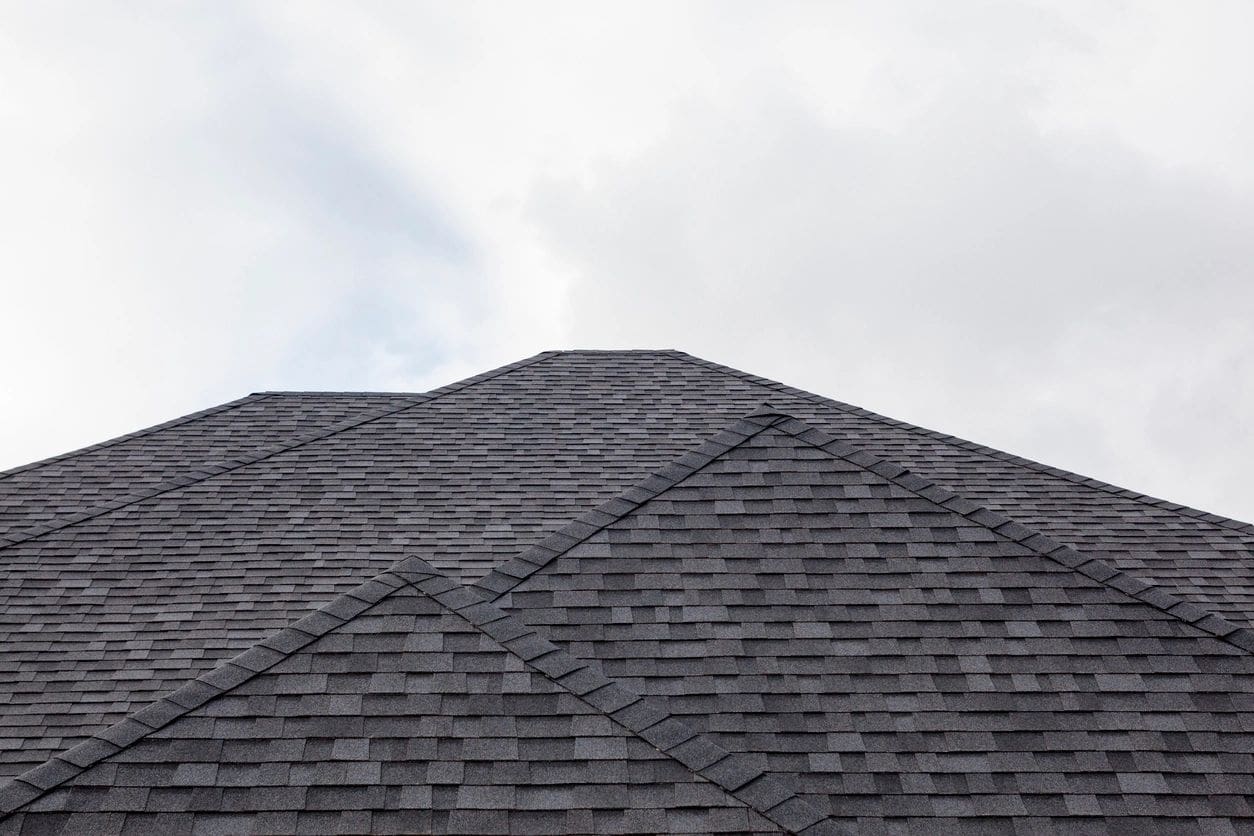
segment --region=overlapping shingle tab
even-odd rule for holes
[[[766,416],[741,423],[725,435],[729,450],[710,443],[669,486],[605,512],[609,523],[583,531],[565,547],[532,550],[481,581],[483,591],[580,658],[597,659],[605,676],[665,701],[670,710],[727,748],[746,755],[854,830],[870,832],[1081,831],[1223,832],[1254,827],[1254,632],[1211,615],[1202,619],[1177,597],[1044,537],[887,462],[789,419]]]
[[[258,394],[76,452],[0,473],[0,544],[6,545],[70,523],[127,499],[137,499],[181,479],[196,479],[236,461],[250,459],[313,428],[333,426],[382,409],[414,404],[409,396],[379,394],[339,395],[329,394],[303,397]]]
[[[420,559],[410,558],[133,716],[16,779],[0,795],[0,833],[66,829],[73,832],[450,832],[479,834],[541,832],[686,833],[837,833],[836,828],[791,789],[672,718],[667,712],[603,677]]]
[[[746,827],[801,829],[828,814],[853,829],[1133,828],[1219,831],[1250,826],[1254,541],[1249,527],[1015,458],[674,352],[549,352],[425,395],[274,394],[252,398],[0,477],[0,776],[32,768],[63,782],[66,750],[132,715],[168,721],[158,698],[184,685],[200,702],[233,655],[256,660],[261,640],[411,554],[500,601],[536,632],[520,659],[551,639],[580,667],[577,679],[610,676],[615,700],[634,692],[680,724],[626,725],[641,744],[690,769],[685,781],[712,781],[730,798],[717,815]],[[348,677],[358,690],[328,691],[325,680],[303,679],[307,691],[249,695],[247,714],[257,729],[292,720],[280,708],[370,694],[373,680]],[[113,818],[72,819],[106,831],[159,812],[115,794],[123,785],[76,775],[75,786],[40,797],[99,798],[102,805],[132,804]],[[672,801],[691,790],[651,790],[671,800],[603,814],[595,824],[679,829]],[[179,797],[177,776],[194,772],[179,747],[150,755],[147,803]],[[269,827],[359,828],[364,821],[307,808],[267,810]],[[228,785],[201,785],[185,797],[208,813],[260,813]],[[39,812],[40,822],[106,815],[87,801]],[[457,641],[434,654],[473,667],[498,651],[466,650]],[[402,829],[391,795],[369,810],[375,829]],[[413,827],[452,827],[455,795]],[[421,636],[448,634],[450,613],[422,622]],[[693,779],[719,746],[738,755]],[[179,826],[230,826],[210,816],[160,821]],[[337,660],[383,657],[364,646],[332,653]],[[507,799],[504,777],[477,798]],[[448,709],[472,738],[474,716]],[[524,831],[527,817],[490,819]],[[586,830],[587,816],[552,826]]]

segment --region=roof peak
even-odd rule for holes
[[[963,449],[995,460],[1009,463],[1148,506],[1168,511],[1227,530],[1254,536],[1254,523],[1220,515],[1132,490],[1081,474],[1048,465],[953,435],[895,419],[858,406],[830,398],[696,356],[682,350],[670,348],[646,349],[609,349],[573,348],[545,350],[529,360],[566,355],[587,356],[670,356],[703,368],[776,390],[782,393],[883,424],[923,434],[936,441]],[[253,395],[312,396],[333,394],[350,395],[389,394],[405,397],[406,393],[271,391]]]
[[[1212,637],[1254,654],[1254,628],[1244,627],[1156,585],[1141,580],[1105,560],[1084,554],[890,461],[826,433],[774,407],[768,402],[635,486],[581,516],[473,584],[496,602],[555,559],[730,452],[767,430],[780,431],[833,457],[861,468],[1038,555],[1164,613]]]

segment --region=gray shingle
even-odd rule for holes
[[[281,700],[261,702],[255,714],[251,698],[234,692],[212,697],[117,753],[108,748],[84,768],[55,759],[14,783],[2,798],[21,809],[0,821],[0,832],[36,831],[46,827],[121,833],[123,821],[142,822],[144,831],[242,832],[293,820],[274,816],[287,813],[314,830],[372,829],[374,817],[411,813],[410,825],[429,815],[448,829],[478,832],[480,828],[578,830],[590,826],[596,815],[616,815],[622,832],[669,832],[683,819],[670,815],[679,809],[702,820],[707,831],[742,830],[748,812],[721,818],[719,808],[747,811],[744,801],[705,783],[690,769],[634,738],[606,716],[537,671],[525,675],[526,661],[450,610],[449,596],[432,597],[407,585],[241,684],[238,692],[285,695]],[[406,701],[361,700],[361,694],[326,695],[327,679],[303,673],[321,660],[362,654],[340,636],[370,636],[377,651],[401,654],[414,632],[443,637],[442,647],[400,655]],[[430,732],[411,713],[409,698],[439,695],[438,712]],[[488,676],[431,675],[423,657],[453,656],[452,670],[475,670]],[[560,786],[545,780],[541,765],[564,761],[569,777]],[[225,714],[233,721],[214,725],[216,747],[205,740],[198,720]],[[353,700],[363,717],[328,716],[344,698]],[[426,757],[444,753],[459,763],[414,762],[427,734]],[[373,721],[371,738],[347,734],[365,720],[397,722],[395,728]],[[518,733],[542,722],[545,736],[531,739]],[[668,736],[691,738],[693,734],[668,721]],[[30,784],[49,791],[32,802]],[[616,684],[611,693],[638,699]],[[258,725],[269,728],[261,738],[251,733]],[[527,688],[499,689],[506,680]],[[508,620],[497,610],[492,621]]]
[[[657,701],[668,712],[737,754],[702,771],[756,807],[784,802],[754,788],[800,787],[802,798],[841,821],[878,831],[891,821],[922,829],[943,821],[982,817],[1002,830],[1029,816],[1057,828],[1077,813],[1041,799],[1066,794],[1103,794],[1106,827],[1124,827],[1144,809],[1126,787],[1159,786],[1196,827],[1218,817],[1245,821],[1212,790],[1214,781],[1240,773],[1241,787],[1254,790],[1254,755],[1233,760],[1228,753],[1254,751],[1254,725],[1234,725],[1228,712],[1253,709],[1254,656],[1219,636],[1245,634],[1211,615],[1190,623],[1138,596],[1145,589],[1102,560],[1058,561],[1053,543],[1016,530],[970,503],[933,504],[908,488],[922,483],[895,468],[863,469],[870,456],[835,457],[780,425],[756,435],[607,527],[602,547],[576,546],[515,581],[507,607],[555,642],[599,663],[606,675]],[[739,496],[745,515],[731,531],[709,522],[709,508]],[[658,746],[669,743],[630,713],[623,718]],[[1165,773],[1190,780],[1162,785]],[[907,805],[900,787],[914,785]],[[858,511],[873,496],[874,511]]]
[[[1248,669],[1254,596],[1253,531],[1246,525],[1124,491],[673,352],[552,353],[422,396],[275,394],[252,398],[55,461],[0,475],[0,699],[0,775],[34,765],[207,671],[218,672],[175,696],[191,713],[157,707],[139,717],[184,729],[189,741],[275,744],[300,767],[311,757],[291,734],[361,734],[462,717],[442,704],[468,688],[496,687],[526,716],[555,710],[559,695],[530,693],[535,677],[566,676],[584,665],[544,643],[552,639],[607,672],[580,710],[609,711],[640,731],[672,715],[798,785],[851,822],[882,822],[882,798],[893,798],[903,821],[917,814],[939,826],[980,815],[992,826],[1039,830],[1092,804],[1062,799],[1102,798],[1101,815],[1138,828],[1139,814],[1166,815],[1166,809],[1123,801],[1115,775],[1167,776],[1176,823],[1186,829],[1246,815],[1250,785]],[[405,582],[425,583],[477,623],[485,611],[462,587],[405,562],[297,629],[255,643],[412,553],[471,581],[521,550],[525,557],[488,581],[494,596],[545,567],[502,602],[528,617],[538,634],[517,643],[543,671],[499,670],[459,632],[419,632],[407,612],[372,634],[334,629]],[[376,675],[408,688],[411,675],[435,688],[421,705],[332,694],[333,683],[357,692]],[[282,826],[360,828],[365,821],[271,809]],[[249,678],[326,631],[317,654],[295,653],[281,678]],[[651,716],[644,701],[616,710],[622,694],[644,691],[667,707]],[[226,797],[199,785],[178,802],[212,807]],[[109,729],[109,739],[126,746],[149,728],[137,722]],[[483,632],[505,642],[524,636],[518,624],[487,623]],[[956,752],[979,755],[973,768],[948,776]],[[566,811],[565,826],[591,828],[591,811]],[[657,809],[634,821],[682,821],[676,811]],[[729,429],[726,424],[770,398],[772,405]],[[388,650],[387,633],[407,629],[401,650]],[[682,743],[674,752],[696,764],[701,751]],[[232,669],[218,664],[251,647]],[[579,751],[612,750],[587,741]]]
[[[1025,525],[1113,560],[1140,577],[1244,622],[1254,608],[1249,529],[1087,481],[673,352],[597,353],[553,353],[426,396],[268,394],[0,478],[0,522],[11,512],[11,533],[46,523],[49,534],[7,547],[0,608],[14,619],[0,622],[0,672],[0,692],[14,709],[0,720],[0,738],[26,741],[0,754],[0,775],[30,765],[223,660],[415,548],[463,578],[472,578],[673,460],[766,399],[809,422],[971,497]],[[93,624],[103,596],[128,600],[124,622]],[[49,669],[39,659],[52,648],[93,664]],[[158,494],[153,488],[176,478],[185,486]],[[100,515],[95,511],[128,496],[131,503]]]

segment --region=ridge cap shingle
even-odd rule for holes
[[[882,415],[873,411],[791,386],[778,381],[752,374],[677,350],[672,350],[664,353],[695,365],[741,379],[881,424],[918,433],[928,438],[999,461],[1003,461],[1165,511],[1169,511],[1194,521],[1207,523],[1216,527],[1254,536],[1254,523],[1219,515],[1149,495],[1010,453],[973,441]]]
[[[56,754],[46,762],[9,779],[0,789],[0,821],[63,783],[217,697],[230,691],[264,672],[409,584],[390,568],[307,614],[290,625],[273,633],[249,648],[72,747]],[[347,617],[337,614],[356,609]]]
[[[1233,622],[1158,585],[1146,581],[1103,559],[1087,555],[1004,515],[963,497],[959,494],[888,459],[874,455],[790,416],[771,424],[772,428],[842,460],[863,468],[924,499],[961,516],[1026,549],[1128,596],[1248,653],[1254,653],[1254,629]]]
[[[597,664],[574,656],[469,588],[455,582],[422,559],[412,555],[221,664],[80,743],[0,785],[0,822],[63,784],[222,695],[253,679],[403,589],[413,589],[488,637],[548,681],[685,768],[694,777],[713,783],[734,799],[789,832],[810,835],[843,833],[828,816],[813,808],[798,792],[751,763],[748,755],[730,753],[662,707],[656,699],[643,697],[604,675]]]
[[[1254,653],[1254,628],[1243,626],[1126,571],[1105,560],[1087,555],[1050,537],[969,499],[896,463],[866,451],[806,423],[767,402],[645,480],[647,490],[637,486],[591,510],[492,571],[486,577],[471,585],[495,603],[557,558],[740,445],[769,428],[783,432],[838,459],[854,464],[948,511],[955,513],[1030,551],[1139,601],[1245,652]],[[676,463],[694,455],[701,464],[696,468]],[[739,439],[730,445],[721,440],[729,436]]]
[[[522,660],[525,665],[681,765],[695,775],[717,785],[728,794],[788,832],[808,834],[842,833],[831,819],[820,812],[766,770],[752,766],[748,755],[730,753],[662,707],[659,700],[642,696],[601,673],[598,664],[571,654],[469,587],[454,583],[457,589],[445,589],[450,580],[421,558],[411,557],[398,562],[395,573],[403,577],[411,575],[415,588],[429,595]],[[459,606],[450,604],[445,597],[465,593]],[[756,800],[755,796],[767,799],[769,803]],[[745,792],[751,784],[756,789]]]
[[[581,515],[506,562],[493,568],[486,576],[470,585],[495,602],[555,558],[615,523],[658,495],[682,482],[718,458],[777,423],[790,417],[767,402],[709,438],[699,446],[682,454],[635,485]]]
[[[23,543],[103,515],[256,463],[277,455],[436,400],[445,396],[556,356],[558,352],[548,351],[505,365],[412,397],[411,401],[401,406],[385,406],[316,430],[295,435],[253,453],[215,462],[201,464],[193,469],[138,491],[110,499],[87,510],[65,515],[55,520],[0,536],[0,549]],[[247,397],[234,404],[238,406],[250,398],[263,399],[271,394]],[[207,410],[205,414],[224,410],[232,405],[228,404],[216,410]],[[85,449],[66,456],[76,455],[89,449]]]

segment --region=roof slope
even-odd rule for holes
[[[422,561],[411,558],[117,726],[14,782],[0,796],[1,833],[63,828],[76,832],[463,832],[777,833],[783,829],[832,832],[795,794],[763,777],[619,686],[607,681]]]
[[[116,720],[410,553],[420,553],[452,576],[471,581],[537,542],[569,519],[624,490],[766,400],[877,455],[886,456],[1054,537],[1115,562],[1216,612],[1248,620],[1254,613],[1254,536],[1237,524],[1112,489],[672,351],[651,352],[549,352],[421,396],[272,394],[250,398],[125,439],[0,476],[0,673],[0,773],[15,774]]]
[[[84,449],[0,473],[0,542],[17,539],[30,531],[90,513],[125,496],[146,494],[166,483],[236,459],[253,457],[302,433],[351,421],[384,410],[414,405],[414,397],[392,394],[324,394],[301,397],[257,394]]]
[[[860,832],[965,832],[982,825],[997,832],[1254,830],[1254,631],[1224,621],[942,489],[919,477],[786,417],[766,415],[737,425],[658,479],[493,573],[480,586],[506,609],[636,692],[663,698],[673,714],[801,790],[804,798]]]

